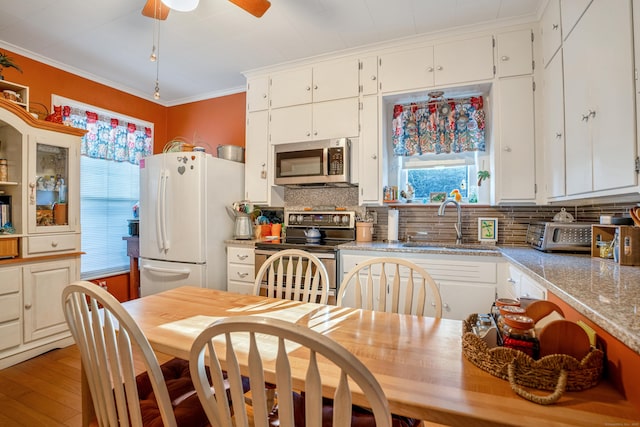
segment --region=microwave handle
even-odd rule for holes
[[[328,175],[329,177],[329,165],[330,161],[329,156],[329,150],[327,147],[323,148],[323,176],[327,177]]]

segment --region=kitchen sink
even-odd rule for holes
[[[479,244],[456,244],[448,243],[428,242],[412,241],[401,244],[404,247],[422,249],[431,249],[435,250],[442,249],[451,250],[468,251],[472,251],[499,252],[498,248],[494,246],[483,245]]]

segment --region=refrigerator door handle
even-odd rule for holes
[[[169,176],[166,170],[163,170],[162,189],[161,198],[160,196],[161,204],[161,209],[160,209],[162,217],[161,226],[161,230],[163,246],[163,249],[165,253],[169,251],[170,245],[167,233],[167,211],[166,213],[167,206],[166,202],[167,190],[167,183],[169,179]]]
[[[190,274],[190,270],[185,268],[183,269],[175,269],[169,268],[155,267],[143,265],[141,269],[153,272],[163,273],[177,275],[186,275]]]
[[[161,171],[159,182],[158,180],[157,196],[155,213],[156,217],[156,235],[158,243],[159,248],[161,251],[164,250],[164,238],[162,234],[162,224],[164,216],[162,210],[163,187],[164,179],[164,171]]]

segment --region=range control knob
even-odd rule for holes
[[[303,215],[297,215],[297,221],[298,223],[302,223],[304,218]]]
[[[289,220],[290,223],[295,223],[296,221],[296,216],[294,215],[290,215]]]
[[[342,217],[342,221],[345,225],[346,224],[349,222],[349,216],[346,215]]]
[[[334,215],[332,220],[334,224],[335,223],[339,223],[341,220],[339,215]]]

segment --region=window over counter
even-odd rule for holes
[[[80,193],[81,206],[82,242],[81,275],[82,279],[92,279],[102,277],[129,270],[126,242],[121,238],[128,235],[128,220],[133,219],[133,208],[139,199],[139,160],[153,153],[153,124],[134,118],[54,95],[52,101],[54,105],[62,106],[63,121],[71,121],[74,127],[87,129],[88,133],[82,139],[80,164],[81,168]]]

